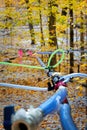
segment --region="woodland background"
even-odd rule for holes
[[[38,50],[40,52],[53,51],[59,48],[66,50],[64,61],[54,70],[61,72],[62,75],[75,72],[87,73],[87,0],[72,0],[74,1],[66,0],[45,0],[47,1],[39,0],[0,0],[0,61],[5,61],[13,63],[17,63],[33,65],[39,65],[35,57],[38,55],[44,62],[46,65],[48,60],[49,56],[48,54],[37,54]],[[31,104],[36,107],[42,102],[48,98],[54,92],[48,92],[46,93],[30,91],[15,89],[0,87],[0,124],[1,130],[3,129],[3,110],[4,106],[11,104],[15,104],[15,109],[18,109],[23,106],[26,110]],[[0,65],[0,82],[14,83],[17,84],[33,86],[47,87],[48,80],[47,76],[43,71],[39,70],[34,70],[21,67],[16,67]],[[87,122],[86,117],[87,112],[86,109],[87,108],[86,103],[86,87],[83,87],[82,84],[86,86],[87,84],[87,79],[75,78],[72,83],[68,83],[69,97],[70,102],[72,110],[72,115],[75,122],[80,130],[84,130]],[[39,130],[60,130],[61,126],[58,118],[56,114],[52,114],[45,119],[40,126]],[[55,64],[59,60],[61,56],[56,54],[53,59],[51,64]],[[20,48],[22,51],[22,56],[19,55]],[[33,54],[30,55],[29,51],[31,51]]]

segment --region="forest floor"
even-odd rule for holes
[[[34,105],[32,106],[36,107],[51,96],[55,92],[40,92],[24,90],[12,88],[8,88],[1,86],[0,87],[0,130],[4,130],[3,125],[3,110],[6,105],[9,105],[14,104],[15,106],[15,110],[17,110],[21,108],[28,109],[30,105]],[[43,70],[37,70],[20,67],[16,67],[10,66],[0,65],[0,82],[17,84],[22,85],[36,86],[43,87],[47,87],[47,83],[49,79],[47,77]],[[73,83],[68,83],[68,88],[67,86],[68,92],[68,99],[71,106],[71,111],[73,119],[79,129],[80,130],[85,130],[86,122],[87,122],[86,113],[87,104],[86,103],[86,88],[81,86],[80,84],[83,83],[85,83],[86,79],[79,78],[75,78]],[[56,112],[52,114],[48,115],[42,122],[39,127],[38,130],[62,130],[62,129],[59,117]],[[19,58],[16,51],[13,49],[7,49],[7,52],[4,48],[4,51],[1,51],[0,56],[0,61],[6,61],[12,58],[12,57],[16,57],[11,60],[12,63],[19,63]],[[36,58],[33,58],[29,56],[24,56],[22,60],[22,63],[32,65],[38,65]],[[63,69],[62,72],[64,69],[63,67]]]

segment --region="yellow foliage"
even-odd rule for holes
[[[58,24],[56,27],[57,31],[61,33],[62,33],[67,29],[67,25],[65,24],[61,25],[63,24]]]
[[[16,110],[21,109],[21,106],[17,105],[16,107],[15,105],[15,111],[18,111]]]
[[[82,92],[77,92],[77,94],[80,98],[81,97],[83,96]]]
[[[81,67],[87,67],[87,64],[82,64]]]
[[[19,3],[19,5],[23,5],[25,2],[25,0],[20,0]]]
[[[77,86],[76,89],[80,91],[84,90],[83,89],[83,87],[81,86]]]
[[[5,26],[3,22],[0,22],[0,29],[6,28],[5,27]]]
[[[58,7],[54,6],[52,6],[52,13],[56,13],[58,9]]]
[[[36,1],[34,0],[29,0],[30,3],[34,3]]]
[[[78,86],[76,87],[77,93],[76,91],[77,95],[77,99],[79,95],[80,98],[81,97],[85,94],[82,93],[85,91],[83,87],[82,86]]]

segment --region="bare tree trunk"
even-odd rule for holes
[[[52,46],[57,46],[57,42],[56,31],[56,19],[55,15],[52,11],[52,6],[55,6],[54,2],[53,4],[52,1],[50,1],[49,4],[49,13],[50,11],[49,16],[49,44]]]
[[[86,30],[86,35],[85,33],[86,37],[86,48],[87,46],[87,13],[85,16],[85,20]]]
[[[86,50],[87,48],[87,13],[85,16],[85,20],[86,30]],[[87,65],[86,67],[86,73],[87,71]],[[87,62],[87,57],[86,59],[86,64]],[[86,86],[87,84],[87,79],[86,81]],[[87,87],[86,90],[87,92]],[[86,94],[87,96],[87,93]]]
[[[72,5],[70,3],[69,15],[70,13],[70,49],[73,49],[74,47],[74,42],[73,44],[74,39],[74,35],[73,26],[73,9],[71,7]],[[75,72],[73,71],[74,63],[74,56],[72,51],[70,54],[70,73],[71,73]]]
[[[42,21],[42,17],[41,10],[39,10],[40,18],[40,24],[41,36],[41,44],[42,46],[45,45],[44,37],[43,32],[43,28]],[[38,0],[40,6],[41,3],[41,0]]]
[[[30,31],[31,39],[31,44],[35,44],[35,35],[33,26],[33,22],[32,18],[31,11],[29,11],[30,7],[29,4],[29,0],[25,0],[27,6],[28,14],[29,12],[28,22]]]
[[[52,12],[52,7],[55,6],[56,6],[54,2],[55,1],[51,1],[48,3],[49,15],[49,42],[50,46],[55,46],[57,49],[57,43],[56,30],[56,18],[55,13]],[[51,62],[51,66],[52,65],[56,64],[56,55],[55,55],[52,60]]]
[[[81,55],[81,61],[85,60],[84,59],[83,54],[84,56],[84,33],[83,28],[84,30],[83,24],[84,26],[83,19],[84,21],[83,16],[82,10],[81,12],[81,32],[80,36],[81,46],[81,52],[82,50]]]
[[[66,16],[67,14],[67,7],[66,7],[62,9],[62,15]]]

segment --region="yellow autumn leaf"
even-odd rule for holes
[[[19,106],[15,106],[15,111],[16,111],[22,107],[18,105]]]
[[[79,86],[75,88],[78,90],[81,91],[83,90],[83,87],[81,86]]]
[[[76,81],[80,80],[79,79],[79,77],[73,79]]]
[[[82,92],[77,92],[77,96],[82,97],[83,96]]]
[[[25,0],[20,0],[19,3],[19,5],[21,5],[25,3]]]
[[[52,6],[52,13],[56,13],[58,9],[58,7],[54,6]]]

